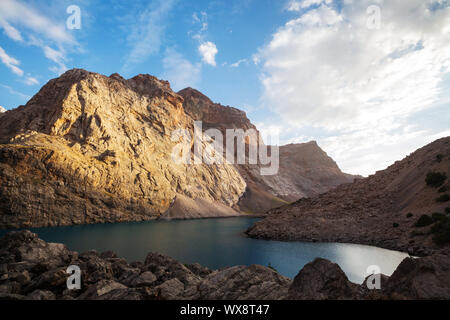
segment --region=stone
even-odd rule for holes
[[[450,256],[446,255],[437,254],[432,256],[426,257],[420,259],[412,258],[406,258],[398,267],[386,283],[386,291],[388,298],[395,299],[432,300],[440,299],[445,300],[450,300]]]
[[[223,269],[212,273],[205,277],[203,281],[198,286],[198,295],[193,299],[215,300],[219,299],[232,300],[279,300],[286,297],[291,280],[266,267],[255,265],[250,266],[237,266]]]
[[[31,293],[27,295],[27,299],[32,300],[56,300],[56,296],[50,291],[36,290]]]
[[[345,274],[340,267],[336,264],[324,259],[318,258],[304,266],[304,268],[298,273],[289,289],[288,299],[297,300],[348,300],[355,299],[358,294],[358,286],[350,282]]]
[[[152,285],[155,281],[156,283],[157,278],[152,272],[148,271],[144,272],[133,279],[130,284],[131,287],[143,287]]]
[[[88,287],[84,293],[80,295],[77,299],[80,300],[94,300],[98,299],[102,296],[115,290],[122,289],[126,289],[128,288],[124,285],[120,283],[113,280],[101,280],[96,283]]]
[[[184,290],[184,285],[181,281],[176,278],[175,278],[168,280],[156,287],[157,295],[158,299],[165,300],[177,300],[182,298]]]

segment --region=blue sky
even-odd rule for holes
[[[107,75],[116,72],[127,78],[140,73],[148,73],[164,79],[171,75],[164,67],[164,60],[169,53],[178,54],[200,71],[193,78],[173,83],[175,91],[190,86],[197,88],[216,101],[233,106],[251,106],[258,100],[262,89],[259,79],[258,67],[252,63],[252,56],[260,46],[269,41],[272,33],[292,15],[284,10],[283,2],[266,0],[252,1],[247,0],[217,1],[208,1],[157,0],[153,1],[107,1],[58,1],[58,5],[29,1],[20,2],[57,24],[64,26],[66,20],[70,15],[66,13],[66,8],[73,3],[81,8],[81,30],[64,30],[77,41],[76,45],[62,44],[65,51],[64,68],[82,68]],[[20,61],[20,68],[24,70],[26,76],[19,76],[2,65],[1,70],[0,104],[9,109],[25,103],[43,84],[60,73],[58,64],[46,57],[40,47],[27,44],[26,38],[22,42],[14,41],[4,31],[0,35],[1,47],[11,56]],[[130,39],[134,31],[138,32],[141,14],[143,22],[147,21],[150,26],[148,32],[158,34],[145,45],[145,53],[130,58],[134,48],[142,39]],[[201,41],[214,43],[219,51],[215,57],[216,67],[204,62],[198,48]],[[59,43],[43,36],[45,40],[52,49],[58,50]],[[166,8],[162,10],[159,17],[145,11],[156,11],[165,4]],[[27,74],[38,81],[29,85],[25,83]],[[240,61],[239,68],[230,66]],[[147,17],[157,20],[154,25]],[[19,22],[15,27],[19,30],[21,26]],[[24,39],[27,34],[25,26]]]
[[[265,135],[279,136],[280,143],[296,143],[317,140],[320,146],[333,157],[344,171],[367,175],[384,168],[418,148],[440,137],[449,136],[450,110],[450,2],[445,0],[374,0],[346,1],[328,0],[190,0],[105,1],[97,0],[28,1],[1,0],[0,8],[0,105],[9,110],[23,104],[50,79],[71,68],[81,68],[107,75],[117,72],[128,79],[139,73],[148,73],[170,81],[175,91],[190,86],[198,89],[215,101],[243,109]],[[80,8],[81,28],[70,30],[65,21],[72,15],[65,12],[71,4]]]

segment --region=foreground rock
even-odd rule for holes
[[[418,150],[403,160],[397,162],[388,168],[364,179],[359,179],[352,183],[342,185],[328,192],[315,197],[302,199],[290,205],[269,211],[265,219],[257,223],[247,231],[248,235],[255,238],[296,241],[344,242],[366,244],[407,252],[413,255],[425,256],[437,252],[449,252],[450,247],[449,228],[449,218],[446,214],[450,208],[450,136],[436,141]],[[431,225],[417,226],[418,219],[426,213],[432,221]],[[438,186],[426,182],[429,173],[435,173],[443,179],[437,181]],[[436,240],[438,232],[440,237]],[[433,213],[435,218],[430,218]]]
[[[79,254],[68,250],[64,245],[45,242],[29,231],[9,233],[0,240],[0,298],[9,299],[25,299],[42,300],[65,299],[98,300],[129,300],[214,299],[282,299],[286,297],[291,280],[266,267],[258,266],[240,266],[217,270],[210,270],[199,265],[184,265],[173,259],[156,253],[150,253],[144,262],[129,263],[110,252],[100,254],[94,251]],[[69,275],[65,271],[70,264],[80,266],[82,277],[82,290],[68,291],[66,284]]]
[[[306,265],[295,278],[292,285],[289,290],[289,299],[300,300],[310,300],[314,299],[319,300],[340,300],[362,298],[358,291],[359,286],[350,282],[344,273],[338,265],[324,259],[316,259],[315,261]]]
[[[406,258],[390,278],[383,276],[381,290],[369,290],[365,284],[359,285],[350,282],[338,265],[323,259],[318,259],[306,265],[292,281],[269,268],[256,265],[231,267],[218,270],[211,270],[198,264],[184,265],[169,257],[155,253],[149,253],[144,262],[129,263],[110,252],[100,254],[94,251],[79,254],[68,250],[64,245],[47,243],[29,231],[11,232],[0,240],[0,299],[19,300],[29,299],[34,300],[171,300],[176,299],[199,300],[277,300],[281,299],[308,300],[399,299],[450,299],[450,256],[439,255],[418,259]],[[66,272],[68,265],[78,265],[81,270],[82,290],[68,290],[66,283],[69,276]]]

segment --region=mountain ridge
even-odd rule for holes
[[[357,180],[350,184],[343,184],[327,192],[314,197],[301,199],[291,204],[269,211],[267,217],[247,230],[248,235],[255,238],[295,241],[347,242],[371,245],[408,252],[415,255],[428,255],[433,251],[448,250],[449,244],[440,245],[434,242],[434,228],[450,205],[445,196],[450,189],[450,136],[435,141],[419,149],[403,159],[369,177]],[[439,188],[428,185],[427,178],[432,172],[446,177]],[[424,214],[436,216],[435,221],[426,226],[417,226],[418,221]]]
[[[150,75],[140,74],[127,80],[118,74],[107,76],[81,69],[72,69],[45,84],[25,105],[2,114],[0,125],[0,228],[8,228],[48,226],[107,222],[138,221],[159,218],[183,218],[239,215],[243,212],[261,213],[267,210],[308,195],[306,191],[316,194],[348,180],[331,183],[327,180],[314,182],[309,177],[299,186],[294,183],[296,177],[291,173],[308,174],[296,162],[299,155],[294,152],[287,152],[292,163],[286,170],[281,163],[281,174],[267,178],[260,176],[261,165],[202,164],[193,166],[175,163],[172,158],[175,148],[181,144],[186,147],[178,151],[180,155],[195,158],[189,153],[194,144],[184,136],[172,135],[180,129],[185,130],[205,147],[209,144],[206,137],[198,136],[194,128],[194,120],[202,120],[205,124],[204,129],[215,127],[220,130],[235,129],[253,129],[254,135],[244,142],[264,145],[256,128],[241,110],[213,103],[209,98],[194,89],[182,90],[180,95],[172,91],[170,83]],[[293,190],[286,200],[281,186],[286,183],[286,176],[290,176]],[[327,162],[337,171],[330,179],[346,177],[331,158]],[[312,153],[325,154],[317,145]],[[311,172],[317,169],[312,165]],[[326,178],[328,170],[325,165]]]

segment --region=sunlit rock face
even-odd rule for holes
[[[73,69],[50,81],[25,105],[3,114],[0,123],[0,227],[46,226],[104,222],[144,220],[155,218],[166,212],[179,195],[192,199],[201,199],[210,204],[212,211],[216,203],[230,207],[236,204],[247,186],[239,173],[231,164],[208,164],[189,165],[175,162],[172,156],[174,148],[181,142],[173,137],[174,131],[182,129],[194,135],[193,119],[183,110],[183,98],[171,90],[169,83],[148,75],[139,75],[127,81],[116,73],[109,77],[79,69]]]

